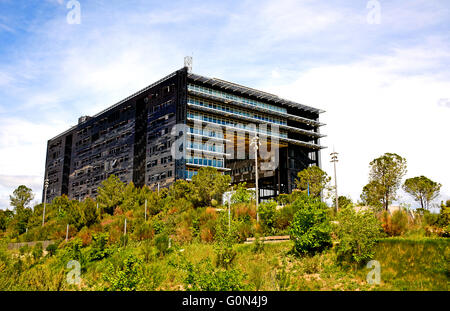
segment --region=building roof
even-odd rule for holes
[[[223,80],[216,78],[211,78],[199,75],[192,73],[188,73],[188,78],[189,78],[195,81],[199,81],[206,84],[219,87],[225,90],[230,90],[244,94],[250,96],[254,96],[258,98],[264,99],[275,103],[287,106],[301,109],[306,111],[320,114],[326,111],[318,109],[285,99],[281,98],[276,95],[244,86],[231,82]]]

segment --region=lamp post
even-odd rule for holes
[[[333,150],[334,151],[330,154],[331,158],[331,161],[334,165],[334,170],[335,188],[335,195],[336,213],[338,210],[338,194],[337,187],[336,170],[336,162],[338,162],[338,158],[337,157],[338,153]]]
[[[45,218],[46,202],[47,190],[49,183],[48,179],[47,177],[44,181],[44,191],[43,214],[42,225],[43,227],[45,222]]]
[[[257,223],[259,223],[259,215],[258,211],[259,199],[259,192],[258,181],[259,177],[258,172],[258,151],[260,144],[261,144],[257,135],[257,134],[254,135],[256,136],[252,138],[250,145],[253,146],[255,154],[255,177],[256,205]]]

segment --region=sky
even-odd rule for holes
[[[363,186],[368,182],[369,162],[387,152],[396,153],[407,159],[408,169],[405,178],[423,175],[442,184],[441,195],[435,202],[450,199],[450,129],[450,2],[446,0],[354,0],[201,1],[32,0],[0,0],[0,209],[9,208],[9,195],[22,183],[33,189],[36,203],[41,200],[47,140],[76,124],[79,116],[95,114],[183,66],[183,56],[193,56],[193,73],[215,77],[276,94],[281,97],[325,110],[321,117],[321,132],[328,135],[320,141],[328,148],[322,150],[322,167],[332,177],[333,170],[329,154],[334,150],[339,153],[337,176],[339,194],[358,201]],[[397,204],[418,205],[405,193],[400,190]]]

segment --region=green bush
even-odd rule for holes
[[[193,264],[189,262],[183,264],[182,269],[187,272],[186,276],[183,281],[186,290],[193,291],[234,291],[247,290],[250,288],[242,282],[245,280],[246,275],[241,270],[237,269],[222,270],[214,268],[208,259],[197,264]]]
[[[27,244],[23,245],[23,246],[19,248],[19,251],[20,255],[26,255],[31,252],[31,249],[28,244]]]
[[[34,247],[33,246],[32,255],[35,261],[41,258],[43,254],[43,247],[42,243],[38,242],[40,243],[36,243]]]
[[[82,250],[82,243],[81,239],[77,238],[73,240],[68,242],[63,249],[58,255],[63,266],[64,265],[65,266],[68,262],[72,260],[76,260],[80,263],[81,269],[82,272],[86,271],[86,255]]]
[[[115,267],[111,264],[108,268],[104,278],[107,283],[103,290],[110,291],[136,291],[140,285],[144,283],[144,276],[142,270],[142,260],[133,255],[129,255],[124,261],[123,266]]]
[[[56,253],[58,246],[55,244],[51,244],[47,246],[46,250],[48,254],[48,256],[54,256]]]
[[[233,249],[233,245],[237,239],[236,229],[236,224],[234,221],[230,222],[230,230],[228,227],[228,222],[227,217],[223,214],[219,216],[219,220],[216,227],[216,243],[214,247],[216,255],[216,267],[222,267],[227,269],[231,267],[238,253]]]
[[[335,232],[338,239],[338,243],[335,247],[339,262],[355,262],[359,264],[367,261],[371,259],[374,253],[374,248],[377,239],[381,237],[382,228],[381,224],[372,211],[364,211],[356,212],[352,207],[348,207],[339,210],[337,217],[337,223],[335,226]]]
[[[255,253],[260,253],[264,251],[264,241],[261,240],[258,234],[257,236],[256,234],[255,239],[252,245],[252,252]]]
[[[406,212],[399,210],[393,212],[391,219],[391,226],[390,230],[392,235],[401,235],[405,233],[407,229],[408,223],[408,217],[406,213]]]
[[[258,214],[259,212],[260,221],[263,231],[268,234],[272,234],[274,232],[274,228],[275,216],[277,211],[276,210],[277,203],[274,201],[270,201],[268,202],[264,202],[259,205]]]
[[[109,233],[98,233],[93,235],[92,240],[91,249],[89,255],[89,260],[92,261],[96,261],[108,257],[109,253],[109,251],[106,247],[109,237]]]
[[[150,239],[146,241],[143,241],[141,245],[140,251],[144,258],[144,261],[147,263],[155,259],[159,252],[153,245]]]
[[[299,210],[295,213],[294,218],[291,224],[290,233],[291,238],[294,242],[294,252],[298,254],[313,254],[324,250],[332,245],[331,234],[331,225],[326,204],[320,201],[320,199],[310,197],[301,199],[299,202],[294,202],[294,204],[299,205]]]
[[[163,256],[164,255],[168,252],[169,248],[169,238],[167,234],[163,233],[156,235],[154,241],[156,247],[158,251],[159,256]]]

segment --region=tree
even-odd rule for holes
[[[199,169],[197,174],[192,177],[192,195],[196,206],[204,206],[211,205],[211,201],[214,199],[220,202],[222,198],[222,194],[227,191],[230,186],[231,178],[229,175],[225,175],[217,171],[217,169],[212,167],[203,167]]]
[[[277,205],[276,201],[270,201],[266,202],[262,202],[259,207],[259,212],[261,223],[263,229],[265,233],[271,234],[274,227],[275,218],[277,210],[276,209]]]
[[[294,251],[299,254],[315,253],[319,252],[332,245],[331,233],[332,229],[327,207],[325,203],[321,202],[319,198],[308,197],[294,202],[293,205],[300,205],[298,210],[295,214],[291,224],[290,234],[291,238],[294,242]]]
[[[370,206],[378,208],[383,208],[382,199],[383,196],[381,191],[379,190],[380,186],[378,182],[376,181],[370,181],[368,184],[363,187],[363,189],[362,193],[360,197],[364,205]]]
[[[439,194],[440,189],[442,185],[436,182],[435,182],[424,176],[415,177],[407,179],[403,185],[403,189],[412,196],[416,201],[420,202],[422,208],[428,210],[430,206],[430,204]]]
[[[8,226],[9,222],[12,220],[13,216],[14,216],[13,211],[7,210],[0,210],[0,231],[5,231]]]
[[[298,173],[298,179],[295,181],[297,188],[303,191],[307,191],[309,186],[309,191],[310,195],[315,197],[320,196],[322,190],[326,190],[330,189],[329,184],[331,177],[328,176],[326,172],[325,172],[317,166],[311,166],[303,170]]]
[[[244,182],[245,183],[240,183],[234,187],[234,191],[235,191],[231,197],[231,202],[232,204],[239,203],[250,203],[255,197],[255,192],[246,188],[246,183]]]
[[[29,188],[24,185],[20,185],[17,189],[15,189],[12,196],[10,196],[10,205],[16,209],[24,209],[28,207],[28,206],[34,198],[32,191],[33,190]]]
[[[373,213],[370,211],[361,211],[357,212],[351,207],[346,207],[339,210],[334,232],[336,233],[339,241],[335,248],[339,260],[345,262],[350,262],[363,263],[373,257],[373,249],[377,239],[381,236],[382,228],[380,223]]]
[[[98,215],[97,208],[95,203],[92,198],[87,198],[85,201],[80,203],[79,208],[81,219],[80,219],[83,226],[87,226],[88,227],[94,224],[98,221]]]
[[[16,231],[20,234],[25,233],[29,220],[32,215],[32,211],[29,207],[30,202],[34,199],[34,196],[31,189],[23,185],[21,185],[14,191],[12,196],[10,196],[10,204],[14,209],[14,223]]]
[[[353,204],[352,199],[345,196],[339,196],[338,199],[338,203],[339,209],[340,209],[344,208],[348,206],[352,206]],[[335,203],[334,204],[335,206]]]
[[[396,193],[400,185],[402,177],[406,174],[407,160],[394,153],[385,153],[384,155],[371,161],[370,163],[369,184],[364,187],[363,191],[362,200],[366,199],[368,203],[379,202],[384,209],[387,210],[390,203],[396,199]]]
[[[98,189],[98,193],[97,200],[99,202],[99,206],[107,213],[112,215],[114,213],[114,209],[122,203],[123,199],[123,194],[125,189],[125,185],[118,177],[114,175],[110,175],[107,180],[103,181]]]

